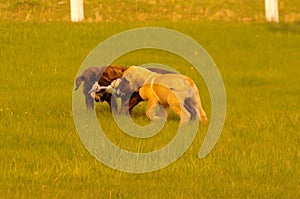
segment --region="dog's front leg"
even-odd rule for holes
[[[117,112],[118,108],[117,99],[116,101],[116,96],[112,95],[111,94],[110,101],[110,107],[111,111]]]
[[[166,121],[168,117],[168,107],[167,106],[157,105],[159,106],[157,112],[157,116],[160,118],[164,119]]]
[[[86,95],[85,98],[86,106],[87,110],[94,110],[94,100],[90,95]]]
[[[129,97],[125,95],[126,96],[121,96],[121,107],[119,113],[120,114],[124,114],[129,115],[130,111],[129,113],[130,109],[129,111],[130,98],[131,97]]]
[[[148,100],[148,104],[146,114],[149,119],[154,120],[159,118],[156,115],[157,106],[159,105],[158,101],[153,99],[149,99],[151,100]]]

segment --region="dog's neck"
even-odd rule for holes
[[[143,84],[150,83],[154,80],[153,79],[159,74],[146,70],[144,71],[147,71],[147,74],[144,73],[142,76],[143,78],[142,82]]]
[[[144,84],[151,83],[153,80],[157,75],[157,73],[152,72],[144,68],[136,67],[135,67],[126,74],[126,77],[127,75],[129,81],[131,82],[132,86],[133,87],[138,88],[144,85]]]

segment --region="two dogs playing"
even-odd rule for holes
[[[186,76],[161,69],[156,68],[148,69],[136,66],[132,66],[127,69],[119,66],[111,66],[107,67],[102,67],[98,68],[98,72],[95,68],[89,68],[80,76],[76,78],[76,90],[79,87],[81,82],[84,81],[83,92],[86,98],[86,104],[87,108],[91,108],[95,107],[91,100],[106,101],[110,104],[112,110],[117,110],[117,105],[113,96],[103,87],[95,93],[94,100],[89,93],[98,77],[98,84],[102,86],[109,86],[112,82],[114,83],[118,79],[117,85],[114,85],[115,94],[117,97],[121,97],[122,104],[121,109],[121,113],[128,112],[141,101],[146,101],[148,102],[146,114],[149,119],[154,120],[162,118],[167,120],[167,111],[169,107],[180,117],[181,123],[185,123],[198,117],[202,121],[207,121],[207,116],[202,106],[198,90],[193,80]],[[157,115],[157,109],[159,106],[163,111],[163,115]]]

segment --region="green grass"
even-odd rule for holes
[[[297,198],[299,194],[299,100],[299,65],[300,27],[296,24],[274,26],[266,24],[178,23],[167,26],[191,36],[204,46],[216,62],[223,77],[227,94],[227,119],[221,137],[213,151],[205,159],[198,159],[197,155],[208,124],[200,126],[197,137],[186,153],[177,161],[168,167],[158,171],[144,174],[133,174],[116,171],[101,164],[86,150],[80,140],[73,123],[71,104],[72,91],[77,70],[88,53],[100,42],[112,34],[134,27],[143,26],[143,24],[80,24],[58,23],[9,23],[1,22],[0,37],[1,82],[0,87],[0,152],[1,156],[0,169],[0,198],[7,198],[181,198],[214,197],[223,198]],[[129,150],[148,151],[166,144],[172,138],[178,119],[172,112],[166,130],[151,140],[142,141],[111,131],[107,132],[109,137],[119,145]],[[180,59],[163,52],[150,53],[146,51],[132,53],[118,59],[116,63],[137,64],[154,60],[179,68],[183,66],[189,68],[189,65]],[[210,113],[210,100],[205,86],[191,68],[181,72],[193,77],[202,92],[201,96],[208,113]],[[110,117],[108,106],[96,106],[100,122],[105,129],[115,129]],[[137,122],[147,123],[143,103],[134,111]],[[149,25],[164,26],[163,22]]]
[[[279,1],[281,25],[264,24],[263,1],[236,1],[232,0],[218,1],[113,1],[84,0],[86,22],[101,22],[73,24],[69,23],[69,1],[13,0],[0,2],[0,193],[0,198],[298,198],[300,194],[299,126],[300,72],[300,48],[299,1]],[[112,35],[132,28],[146,26],[155,26],[172,28],[190,36],[199,42],[209,53],[216,63],[223,77],[227,96],[227,113],[225,126],[217,144],[208,156],[202,159],[197,158],[208,124],[201,125],[193,144],[180,159],[166,168],[158,171],[144,174],[130,174],[111,169],[100,163],[86,150],[79,137],[73,122],[72,107],[72,95],[76,73],[88,53],[99,43]],[[177,129],[178,118],[172,111],[164,130],[153,138],[142,140],[127,136],[115,127],[108,105],[96,106],[99,122],[112,142],[127,150],[147,152],[162,147],[172,139]],[[204,107],[210,117],[210,96],[204,83],[187,62],[174,55],[162,51],[145,50],[132,52],[117,59],[114,63],[124,65],[135,65],[151,62],[156,62],[168,65],[193,78],[199,88]],[[134,119],[137,123],[145,125],[149,122],[145,115],[145,103],[141,103],[134,109]]]
[[[265,22],[264,4],[264,0],[246,0],[242,1],[232,0],[203,0],[199,1],[191,0],[167,0],[163,1],[159,0],[116,0],[112,1],[108,0],[84,0],[84,13],[86,22],[101,22],[105,23],[120,22],[134,22],[138,21],[149,22],[155,22],[163,20],[174,23],[178,22],[203,21],[230,21],[246,23],[253,22]],[[41,21],[45,22],[54,21],[70,21],[70,8],[69,0],[54,0],[50,1],[44,0],[2,0],[0,3],[0,20],[19,21]],[[300,18],[299,12],[300,2],[295,0],[279,0],[280,21],[285,22],[299,22]]]

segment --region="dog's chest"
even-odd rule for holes
[[[143,100],[153,100],[158,102],[163,105],[166,104],[167,104],[167,100],[169,95],[169,89],[163,86],[156,84],[147,84],[140,88],[139,93]]]

